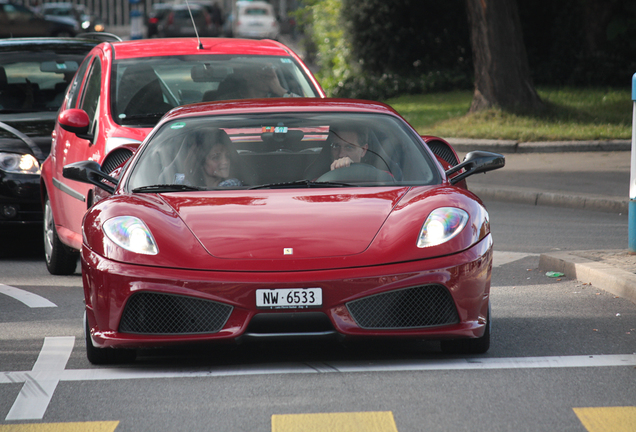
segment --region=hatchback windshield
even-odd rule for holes
[[[440,179],[434,164],[418,136],[401,120],[389,115],[352,113],[307,113],[255,115],[215,116],[187,118],[166,123],[145,144],[129,178],[127,188],[133,192],[165,192],[222,189],[371,186],[416,185],[438,184]]]
[[[235,55],[195,55],[140,58],[117,61],[113,68],[111,91],[111,108],[115,121],[121,125],[155,124],[164,113],[177,106],[191,103],[221,100],[275,97],[317,97],[318,93],[298,64],[290,57]]]

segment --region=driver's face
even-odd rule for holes
[[[357,134],[351,131],[338,132],[338,135],[333,137],[333,140],[331,146],[332,159],[335,160],[345,157],[349,157],[353,163],[359,163],[364,155],[365,155],[368,147],[367,145],[360,145]]]

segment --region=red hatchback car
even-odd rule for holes
[[[81,225],[84,214],[94,201],[92,189],[86,185],[65,179],[62,174],[63,167],[72,162],[90,160],[97,162],[108,172],[133,154],[127,144],[141,142],[168,110],[181,105],[203,101],[287,96],[324,97],[324,92],[309,70],[289,48],[275,41],[256,41],[232,39],[194,39],[145,40],[121,42],[106,42],[96,46],[88,55],[76,74],[68,90],[52,135],[51,153],[42,166],[41,185],[44,219],[45,255],[47,268],[51,274],[72,274],[76,268],[78,252],[82,245]]]
[[[462,186],[464,177],[504,166],[503,155],[485,152],[470,152],[462,163],[446,170],[429,148],[439,146],[455,156],[452,148],[436,137],[421,138],[392,108],[380,103],[339,99],[279,99],[191,104],[170,111],[116,174],[108,175],[93,161],[75,163],[63,169],[66,177],[99,187],[111,195],[91,206],[83,221],[81,258],[86,309],[86,342],[89,361],[99,363],[134,358],[134,348],[163,346],[176,343],[233,340],[245,338],[328,336],[439,339],[445,352],[483,353],[490,343],[490,286],[492,263],[492,240],[488,213],[480,199]]]

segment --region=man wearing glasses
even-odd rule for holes
[[[360,163],[368,149],[368,145],[362,132],[354,129],[349,130],[332,130],[332,136],[331,151],[332,161],[330,168],[332,170],[349,166],[353,163]]]

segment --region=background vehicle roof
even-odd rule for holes
[[[203,49],[198,49],[198,43],[196,38],[168,38],[166,39],[146,39],[111,43],[115,51],[115,59],[176,55],[226,54],[268,55],[275,56],[289,56],[292,52],[287,47],[275,41],[267,40],[249,40],[225,38],[201,38]]]
[[[77,38],[51,38],[43,37],[41,38],[14,38],[0,39],[0,51],[12,51],[17,48],[26,49],[40,50],[44,48],[64,52],[75,52],[79,46],[89,50],[101,41],[96,40]]]

